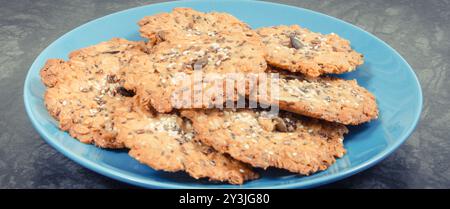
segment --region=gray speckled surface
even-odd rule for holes
[[[396,152],[374,167],[344,180],[325,186],[327,188],[450,188],[450,139],[448,130],[450,126],[450,61],[450,0],[412,1],[369,0],[301,1],[286,0],[281,3],[298,6],[324,13],[352,23],[374,34],[395,48],[413,67],[421,82],[424,95],[424,108],[420,123],[412,136]],[[56,151],[44,142],[33,128],[24,111],[22,95],[23,82],[28,69],[35,58],[47,45],[71,29],[90,20],[121,10],[151,3],[147,1],[109,1],[105,0],[91,1],[68,0],[60,1],[41,0],[37,1],[18,0],[14,1],[1,0],[0,5],[0,126],[0,188],[129,188],[133,187],[102,176],[80,166]]]

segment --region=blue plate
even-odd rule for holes
[[[62,36],[45,49],[34,62],[27,75],[24,88],[24,98],[26,110],[35,128],[50,145],[71,159],[84,166],[99,173],[118,180],[140,186],[152,188],[306,188],[326,184],[350,176],[374,165],[386,157],[401,145],[413,131],[419,119],[422,107],[422,92],[417,78],[410,66],[395,50],[373,35],[353,25],[329,16],[301,8],[271,3],[233,0],[235,1],[189,1],[161,3],[130,9],[103,17],[82,25]],[[57,128],[57,124],[48,113],[43,102],[44,87],[40,80],[39,71],[48,58],[66,58],[71,51],[117,37],[133,40],[141,40],[136,22],[144,16],[169,11],[175,7],[189,7],[202,11],[220,11],[230,13],[254,27],[270,26],[284,24],[298,24],[317,32],[326,33],[334,32],[351,41],[353,48],[365,56],[365,63],[354,72],[340,76],[347,79],[356,78],[360,84],[375,94],[380,110],[380,116],[378,120],[358,126],[350,127],[350,132],[345,139],[345,147],[348,153],[327,170],[305,177],[274,169],[262,173],[262,178],[248,182],[241,186],[213,183],[203,180],[195,180],[181,172],[175,173],[159,172],[140,164],[128,156],[126,151],[114,151],[97,148],[91,145],[82,144]]]

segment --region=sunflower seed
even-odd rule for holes
[[[304,47],[304,43],[303,45],[302,43],[298,38],[295,33],[293,33],[289,36],[290,40],[290,43],[292,47],[296,49],[300,49]]]
[[[193,68],[195,71],[199,70],[203,70],[202,69],[206,64],[207,66],[208,60],[207,58],[202,58],[200,59],[199,59],[194,63]]]
[[[287,132],[288,130],[286,125],[284,121],[280,118],[274,118],[274,120],[276,123],[275,127],[277,131],[283,132]]]

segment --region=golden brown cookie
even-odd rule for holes
[[[308,30],[297,25],[288,26],[282,25],[281,26],[267,27],[257,29],[257,32],[260,36],[267,49],[267,62],[272,65],[292,72],[299,72],[311,77],[316,77],[325,74],[339,74],[355,70],[357,66],[363,64],[363,56],[352,49],[348,40],[346,40],[333,33],[325,35],[319,33],[315,33]]]
[[[236,36],[247,37],[257,37],[256,33],[246,24],[242,22],[230,14],[217,12],[204,13],[188,8],[175,8],[171,13],[162,13],[145,17],[139,21],[140,31],[141,35],[146,38],[155,43],[166,40],[192,39],[196,39],[200,36],[214,36],[218,33],[225,32],[229,34],[232,33]]]
[[[120,148],[124,145],[116,141],[115,137],[117,133],[114,126],[112,115],[113,113],[122,109],[128,109],[130,106],[127,96],[132,96],[132,92],[127,91],[118,84],[119,80],[116,75],[119,69],[127,65],[132,56],[143,54],[140,42],[132,42],[121,39],[114,39],[93,46],[78,50],[70,54],[69,61],[54,59],[49,60],[40,72],[43,83],[48,87],[44,97],[44,101],[49,112],[59,123],[61,129],[70,133],[70,135],[85,143],[92,143],[100,147],[111,148]]]
[[[135,92],[144,104],[148,104],[157,111],[162,113],[169,112],[176,106],[172,100],[173,93],[181,88],[186,87],[180,84],[183,80],[177,80],[177,75],[183,73],[189,76],[200,72],[204,75],[211,74],[225,75],[228,73],[259,73],[264,72],[267,67],[264,57],[264,52],[257,41],[242,40],[240,37],[229,36],[222,33],[214,36],[195,40],[167,41],[159,43],[151,49],[149,55],[145,55],[133,58],[129,66],[121,70],[120,75],[124,82],[124,87]],[[205,83],[205,87],[200,87],[206,90],[209,84]]]
[[[272,115],[267,112],[252,110],[183,110],[182,115],[190,119],[197,134],[197,138],[204,143],[211,146],[218,151],[225,153],[238,160],[249,164],[255,167],[267,168],[268,167],[274,167],[286,169],[292,172],[307,175],[327,168],[332,165],[337,157],[341,157],[346,153],[343,144],[343,135],[348,131],[346,127],[341,125],[298,116],[284,112],[279,115]]]
[[[378,118],[378,110],[376,101],[374,95],[364,88],[358,85],[356,80],[347,80],[331,77],[319,77],[313,78],[280,71],[271,70],[270,73],[277,73],[278,77],[274,77],[272,81],[268,81],[266,95],[271,95],[271,85],[278,85],[278,95],[266,96],[262,96],[253,92],[254,96],[248,96],[251,98],[257,98],[260,103],[276,105],[281,109],[303,115],[328,121],[341,123],[347,125],[356,125]]]
[[[125,146],[130,149],[129,153],[132,157],[156,170],[162,170],[171,172],[184,171],[196,179],[205,178],[214,181],[228,182],[232,184],[241,184],[245,181],[258,178],[258,174],[251,170],[249,166],[220,153],[198,141],[195,140],[194,132],[190,122],[186,120],[185,121],[175,114],[157,114],[153,115],[146,111],[142,111],[134,110],[134,111],[118,116],[116,121],[118,129],[118,140],[124,142]]]

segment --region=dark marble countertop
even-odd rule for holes
[[[281,3],[293,5],[317,11],[342,19],[358,26],[374,34],[395,48],[411,65],[420,79],[424,95],[424,107],[420,122],[415,132],[398,150],[383,161],[370,169],[338,182],[325,186],[325,188],[450,188],[450,138],[449,134],[450,122],[450,4],[449,0],[411,1],[367,0],[302,1],[286,0]],[[32,62],[43,49],[57,38],[73,28],[93,19],[118,11],[151,3],[143,0],[122,1],[102,0],[91,1],[71,0],[58,1],[42,0],[21,0],[11,1],[1,0],[0,15],[0,180],[0,188],[132,188],[132,186],[105,177],[89,170],[68,159],[44,142],[32,126],[25,113],[22,96],[24,78]]]

